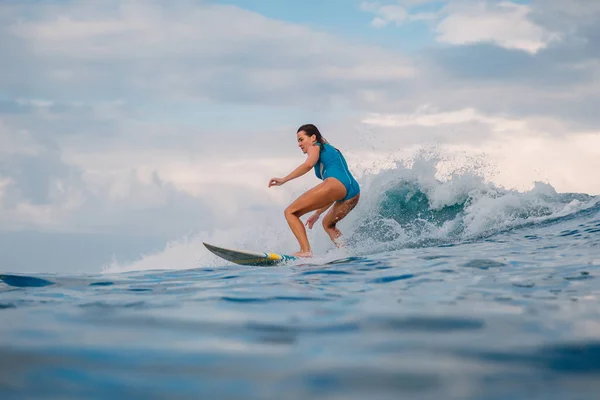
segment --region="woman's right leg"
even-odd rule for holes
[[[301,250],[293,255],[308,257],[312,255],[310,246],[305,229],[300,217],[308,212],[316,210],[335,201],[343,198],[346,194],[346,189],[341,182],[335,179],[326,179],[324,182],[309,190],[287,207],[284,214],[290,228],[297,239],[300,245]]]

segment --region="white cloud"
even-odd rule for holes
[[[295,24],[280,22],[237,7],[188,2],[178,6],[159,1],[143,2],[129,1],[95,3],[59,3],[31,8],[24,5],[19,23],[7,19],[6,40],[12,39],[27,44],[22,49],[29,69],[21,74],[18,70],[11,72],[21,80],[12,79],[11,85],[31,85],[31,76],[44,82],[37,85],[38,92],[44,90],[49,96],[64,93],[72,97],[89,98],[91,92],[106,99],[131,98],[132,94],[161,96],[165,98],[185,98],[272,103],[312,103],[316,97],[325,102],[332,95],[353,96],[370,85],[385,83],[391,76],[400,80],[412,78],[417,72],[405,57],[370,46],[359,45]],[[33,17],[23,18],[25,8]],[[322,90],[325,85],[330,89],[326,92]],[[86,92],[80,89],[86,83]],[[95,91],[89,88],[92,81]]]
[[[420,6],[426,4],[443,3],[431,0],[400,0],[393,4],[381,4],[377,2],[366,1],[361,4],[361,10],[376,14],[371,23],[375,28],[382,28],[391,23],[399,26],[408,22],[429,21],[434,21],[437,41],[457,45],[480,43],[493,43],[504,48],[521,50],[534,54],[562,37],[559,33],[551,31],[536,23],[532,17],[533,11],[532,6],[519,4],[509,1],[495,2],[488,0],[468,0],[448,1],[435,12],[422,12]],[[561,7],[555,6],[559,11]]]
[[[429,12],[415,12],[417,13],[410,14],[409,19],[411,22],[424,21],[428,21],[437,20],[438,16],[438,14],[437,13]]]
[[[290,184],[292,191],[267,190],[268,177],[289,172],[299,158],[286,158],[287,150],[255,162],[286,139],[268,137],[283,130],[248,121],[249,128],[238,131],[205,127],[202,119],[186,125],[173,123],[170,113],[161,109],[170,100],[192,99],[203,113],[219,102],[243,104],[292,105],[309,108],[361,101],[365,89],[411,78],[416,72],[407,58],[375,47],[358,45],[299,25],[281,22],[235,7],[192,2],[174,4],[166,2],[113,1],[100,3],[78,2],[48,2],[34,6],[26,4],[1,6],[0,51],[11,54],[11,60],[0,79],[15,97],[7,109],[18,107],[20,112],[6,116],[11,125],[0,125],[0,173],[10,183],[3,186],[2,228],[80,231],[177,232],[201,222],[205,227],[216,221],[223,225],[238,219],[240,211],[260,204],[285,203],[307,183]],[[149,104],[157,116],[166,122],[143,121],[139,110]],[[248,110],[243,117],[227,111],[227,120],[247,118]],[[240,142],[241,131],[255,139]],[[286,125],[293,148],[293,129]],[[219,156],[225,146],[228,157]]]
[[[17,154],[36,155],[42,150],[42,146],[35,140],[27,130],[23,129],[13,130],[6,126],[2,119],[0,119],[0,156],[11,154]]]
[[[600,196],[600,183],[592,172],[600,169],[600,132],[577,132],[561,137],[548,136],[541,133],[535,134],[521,132],[509,135],[497,136],[483,145],[472,150],[483,152],[488,155],[489,159],[495,162],[498,172],[494,180],[509,187],[524,189],[530,188],[534,179],[549,183],[560,192],[586,193]]]
[[[362,120],[364,124],[389,127],[407,127],[411,126],[434,127],[444,125],[454,125],[469,122],[478,122],[490,125],[496,131],[501,131],[509,129],[517,130],[524,128],[524,121],[498,117],[493,117],[485,115],[473,108],[467,108],[455,111],[437,112],[430,112],[429,107],[422,107],[413,114],[395,115],[391,115],[373,114]]]
[[[551,1],[543,0],[532,0],[531,5],[537,15],[552,15],[559,17],[557,22],[564,22],[566,21],[570,23],[575,19],[581,24],[595,23],[600,13],[600,2],[592,0],[555,0]]]
[[[2,178],[4,177],[0,176],[0,206],[2,206],[2,204],[5,188],[12,183],[12,180],[7,178]],[[2,211],[2,210],[0,207],[0,215]]]
[[[472,108],[449,111],[440,111],[425,107],[411,114],[373,114],[365,117],[362,122],[369,126],[388,130],[388,146],[394,149],[393,139],[398,143],[408,143],[411,137],[420,136],[423,141],[440,138],[439,147],[447,155],[466,153],[476,155],[485,154],[488,162],[493,163],[498,171],[492,179],[497,183],[511,188],[528,189],[535,180],[550,182],[557,190],[594,194],[600,194],[600,184],[592,172],[600,167],[600,131],[568,131],[562,122],[550,117],[542,118],[538,117],[518,118],[485,114]],[[456,133],[462,131],[467,132],[466,136]],[[477,134],[481,135],[479,140],[474,140]]]
[[[560,38],[559,34],[550,32],[533,22],[530,18],[531,10],[530,6],[506,2],[495,4],[487,2],[480,2],[473,4],[462,4],[455,6],[450,5],[444,12],[448,14],[439,23],[436,29],[438,41],[457,45],[484,42],[494,43],[505,48],[522,50],[534,54]]]
[[[361,9],[370,12],[375,13],[376,17],[372,21],[372,25],[377,28],[382,28],[391,22],[401,26],[408,18],[408,13],[406,9],[399,5],[383,5],[373,2],[366,1],[366,2],[361,3]]]
[[[443,0],[396,0],[397,3],[404,6],[413,6],[426,4],[431,3],[438,3],[442,1]]]
[[[21,105],[37,107],[41,108],[50,107],[55,103],[53,102],[48,100],[38,99],[17,99],[16,102],[17,104]]]
[[[48,142],[8,124],[3,124],[0,134],[3,146],[0,155],[0,224],[4,230],[20,230],[27,229],[58,232],[116,232],[133,234],[172,235],[194,229],[209,229],[216,224],[227,226],[252,214],[251,209],[259,204],[263,207],[276,204],[281,206],[308,186],[305,179],[287,185],[286,191],[267,189],[269,176],[286,174],[302,161],[299,149],[295,157],[286,157],[287,150],[261,160],[261,150],[254,148],[250,139],[250,148],[230,142],[226,155],[217,138],[227,139],[227,133],[207,135],[199,129],[177,131],[172,125],[168,131],[160,124],[140,124],[118,112],[106,114],[103,106],[87,110],[90,121],[97,115],[120,128],[116,132],[104,131],[92,124],[76,135],[58,135]],[[48,123],[60,119],[52,109],[43,114],[28,114],[25,118],[39,121],[36,131],[47,135],[43,127]],[[294,131],[290,131],[288,141],[290,150],[295,151]],[[77,127],[78,120],[63,117],[67,126]],[[251,137],[260,139],[265,132],[246,131]],[[77,106],[70,110],[76,114],[87,112]],[[46,108],[46,104],[38,104],[34,107]]]
[[[379,2],[365,1],[361,2],[361,10],[375,14],[375,16],[371,21],[371,25],[376,28],[381,28],[385,27],[391,23],[400,26],[409,22],[434,20],[438,18],[438,14],[431,12],[427,12],[411,11],[412,7],[432,2],[431,0],[413,0],[411,1],[397,1],[401,4],[380,4]]]

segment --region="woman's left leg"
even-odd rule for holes
[[[323,219],[323,227],[331,239],[337,247],[341,246],[339,239],[342,235],[338,228],[337,230],[336,224],[351,212],[357,205],[361,194],[358,194],[350,199],[340,202],[336,202]]]
[[[307,257],[312,256],[311,248],[309,243],[304,225],[300,219],[301,216],[307,213],[318,209],[345,197],[346,193],[346,189],[342,183],[336,179],[328,178],[320,184],[306,192],[286,208],[285,213],[285,217],[293,233],[299,242],[301,250],[293,255]]]

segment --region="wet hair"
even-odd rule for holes
[[[316,141],[321,144],[320,149],[320,151],[323,151],[324,144],[329,142],[324,138],[319,130],[315,125],[311,124],[306,124],[301,126],[297,129],[297,133],[304,131],[308,137],[310,137],[314,135],[316,136]]]

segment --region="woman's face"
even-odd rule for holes
[[[308,136],[305,131],[301,130],[303,131],[298,132],[297,135],[298,144],[301,150],[306,154],[308,150],[308,148],[316,143],[316,135]]]

